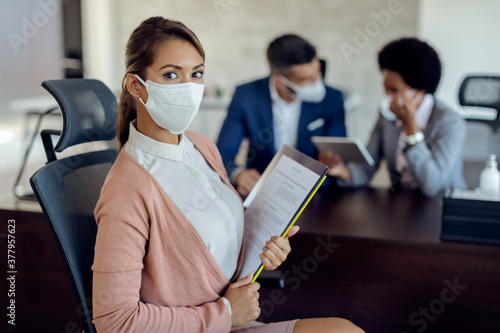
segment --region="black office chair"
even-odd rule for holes
[[[82,319],[85,332],[96,332],[92,322],[92,266],[97,228],[93,212],[106,176],[118,153],[116,149],[109,149],[85,153],[58,160],[54,154],[77,144],[105,140],[115,139],[115,123],[117,111],[117,100],[111,91],[100,81],[81,79],[43,81],[42,86],[52,94],[59,104],[63,117],[63,131],[44,130],[41,134],[48,162],[30,178],[30,183],[36,197],[41,206],[58,245],[68,272],[78,304],[78,311]],[[53,148],[51,135],[60,135],[59,141]]]
[[[488,125],[491,129],[494,137],[500,128],[500,76],[488,74],[482,75],[468,75],[463,81],[459,89],[458,97],[460,105],[465,106],[469,106],[491,108],[496,110],[496,116],[494,120],[471,118],[466,118],[466,121],[471,122],[478,122]],[[492,151],[496,151],[496,150],[493,144]]]
[[[460,87],[458,96],[460,105],[465,106],[483,107],[495,109],[497,111],[496,118],[491,120],[471,118],[467,118],[467,121],[479,122],[484,123],[491,127],[493,133],[496,133],[500,127],[500,76],[496,76],[491,74],[489,75],[471,75],[466,77],[463,81]]]

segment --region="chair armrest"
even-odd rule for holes
[[[61,131],[57,130],[42,130],[41,135],[42,140],[47,159],[47,163],[54,161],[57,159],[55,153],[51,137],[53,135],[61,135]]]

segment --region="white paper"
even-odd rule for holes
[[[250,205],[246,210],[244,215],[245,227],[245,237],[243,265],[239,277],[241,278],[252,272],[256,273],[262,263],[259,257],[266,243],[273,236],[281,236],[321,176],[315,173],[286,155],[282,155],[280,159],[258,192]]]

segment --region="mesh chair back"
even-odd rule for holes
[[[65,80],[47,80],[42,82],[42,86],[52,94],[59,104],[63,117],[63,129],[60,138],[55,147],[55,151],[60,152],[66,148],[81,143],[105,140],[112,140],[115,136],[115,127],[117,104],[117,100],[113,93],[101,81],[89,79],[67,79]]]
[[[465,106],[483,107],[495,109],[497,113],[495,120],[471,119],[466,119],[472,121],[477,121],[485,123],[491,126],[495,133],[500,127],[500,76],[486,75],[472,75],[466,77],[463,81],[459,90],[459,96],[458,96],[460,105]]]
[[[92,266],[97,228],[93,213],[104,181],[118,153],[116,149],[109,149],[71,156],[63,159],[50,161],[30,178],[30,183],[40,204],[58,245],[68,272],[78,304],[78,311],[82,319],[85,332],[96,332],[92,322]],[[91,80],[69,79],[71,80],[44,81],[43,85],[53,94],[57,91],[57,100],[63,113],[63,128],[61,138],[56,149],[62,149],[78,143],[93,141],[114,137],[114,130],[110,133],[109,124],[115,122],[117,107],[116,99],[106,86],[99,81]],[[91,119],[97,130],[88,126]],[[86,119],[87,124],[77,124]],[[115,102],[110,101],[110,95],[114,97]],[[90,100],[85,100],[85,96],[90,96]],[[79,101],[81,105],[76,107]]]
[[[34,174],[30,181],[31,185],[48,221],[61,253],[73,287],[77,301],[79,314],[82,319],[85,332],[95,332],[92,323],[92,299],[92,273],[91,266],[93,262],[95,240],[97,232],[97,227],[93,214],[93,210],[97,202],[102,185],[109,170],[116,157],[116,150],[108,150],[99,152],[86,154],[55,161],[47,165]]]

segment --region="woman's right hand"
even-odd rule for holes
[[[231,307],[231,319],[233,327],[245,325],[257,319],[260,315],[259,298],[259,291],[260,287],[259,283],[255,282],[251,284],[250,283],[253,277],[252,272],[249,275],[238,281],[229,285],[224,297],[229,300]]]
[[[339,155],[329,151],[320,151],[318,157],[318,161],[322,163],[328,165],[329,169],[327,173],[330,176],[338,177],[339,178],[346,182],[349,182],[351,178],[351,175],[349,170]]]

